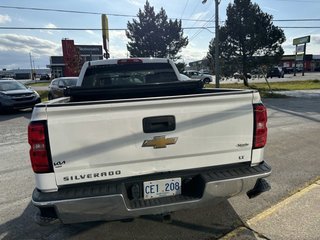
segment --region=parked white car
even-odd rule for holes
[[[184,74],[191,78],[192,79],[199,79],[203,81],[203,82],[207,84],[208,83],[212,82],[213,80],[212,76],[208,74],[200,73],[199,71],[195,70],[186,70],[188,71],[184,71],[183,74]]]

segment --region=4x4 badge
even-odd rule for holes
[[[151,140],[144,140],[142,147],[153,147],[154,149],[161,148],[165,148],[168,146],[166,145],[171,145],[176,143],[178,139],[177,137],[170,138],[166,138],[166,136],[156,136]]]

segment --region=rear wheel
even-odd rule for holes
[[[51,94],[49,92],[48,96],[48,100],[52,100],[53,98]]]
[[[210,83],[210,79],[208,78],[206,78],[202,81],[206,84]]]

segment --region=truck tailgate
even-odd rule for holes
[[[47,106],[49,140],[56,181],[58,186],[69,184],[119,178],[161,172],[167,172],[186,169],[191,169],[251,161],[251,153],[253,133],[253,120],[252,93],[248,92],[240,94],[209,94],[174,97],[163,97],[148,99],[133,99],[126,101],[119,100]],[[144,119],[157,119],[173,119],[175,126],[171,129],[166,122],[160,122],[160,132],[153,129],[148,133],[143,124]]]

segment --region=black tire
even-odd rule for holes
[[[53,99],[51,94],[49,92],[48,96],[48,100],[52,100]]]
[[[210,83],[210,79],[208,78],[206,78],[202,81],[206,84],[209,84]]]

